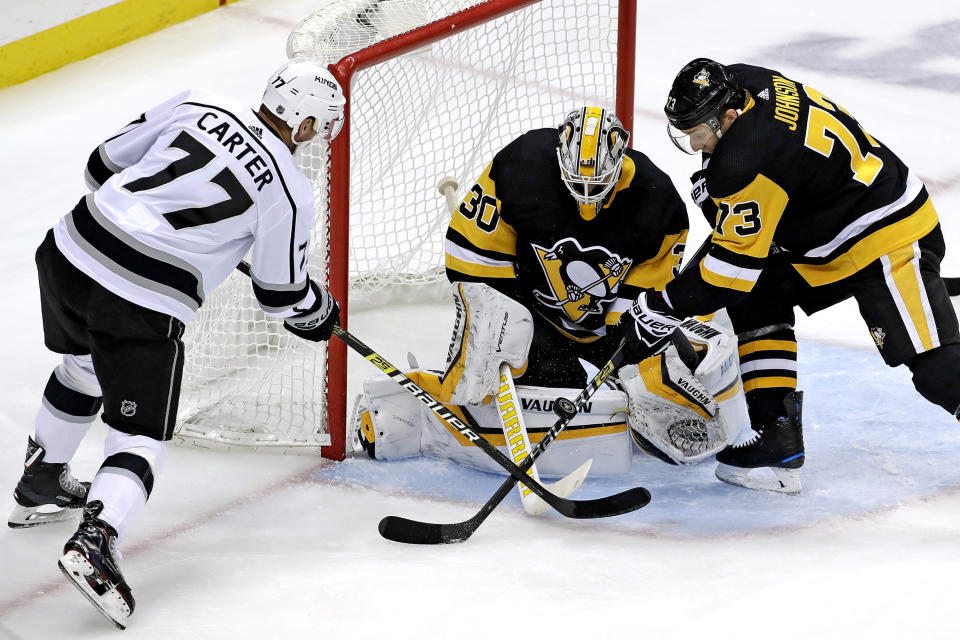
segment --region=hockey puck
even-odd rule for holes
[[[554,400],[553,405],[554,412],[560,417],[569,420],[577,414],[577,409],[575,404],[567,398],[559,397]]]

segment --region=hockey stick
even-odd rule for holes
[[[960,277],[943,277],[943,280],[946,286],[948,296],[952,297],[956,296],[960,296]]]
[[[506,446],[515,463],[520,463],[527,457],[532,449],[509,364],[501,363],[499,370],[500,385],[494,398],[497,408],[497,414],[505,439]],[[572,494],[582,483],[592,463],[590,459],[568,475],[552,484],[542,483],[535,465],[531,465],[527,473],[536,481],[541,483],[554,494],[564,498]],[[517,484],[524,510],[531,515],[540,515],[551,507],[522,484]]]
[[[383,537],[399,542],[418,544],[446,544],[466,541],[508,494],[519,480],[512,474],[512,478],[507,479],[473,517],[465,521],[451,524],[435,524],[389,515],[380,521],[379,530]],[[590,382],[572,402],[564,398],[558,398],[553,405],[559,418],[519,468],[526,471],[587,402],[622,361],[622,344]],[[601,500],[605,500],[629,494],[634,501],[632,508],[624,510],[623,513],[643,507],[650,502],[650,494],[645,488],[639,487]]]
[[[509,473],[517,481],[521,482],[553,508],[566,517],[581,519],[606,517],[623,514],[645,506],[650,500],[649,492],[643,488],[634,488],[613,495],[591,500],[572,500],[556,496],[525,474],[533,458],[524,461],[525,469],[518,466],[451,412],[442,404],[379,354],[340,326],[335,324],[332,334],[373,364],[434,412],[438,417],[476,445]],[[558,414],[562,403],[565,411],[569,408],[572,412],[565,419],[564,426],[575,414],[577,410],[569,400],[559,399],[553,405]],[[550,429],[537,448],[543,449],[555,436]],[[242,260],[237,269],[249,276],[251,266]]]

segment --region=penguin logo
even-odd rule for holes
[[[710,74],[706,69],[701,69],[693,79],[693,82],[704,87],[710,86],[710,82],[709,78]]]
[[[629,269],[632,261],[611,253],[603,247],[582,248],[575,238],[563,238],[549,249],[533,244],[549,288],[549,293],[539,290],[533,290],[537,301],[546,306],[562,310],[572,322],[578,322],[587,315],[605,313],[603,303],[611,301],[615,298],[619,284]]]

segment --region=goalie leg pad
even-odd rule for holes
[[[515,376],[521,375],[525,368],[533,336],[533,321],[530,311],[519,303],[489,286],[481,283],[458,282],[453,284],[454,298],[456,306],[456,321],[445,368],[443,393],[438,397],[441,401],[464,405],[478,405],[495,393],[499,385],[499,365],[504,362],[509,364]]]
[[[378,460],[395,460],[421,455],[450,461],[493,473],[504,474],[503,469],[486,454],[444,423],[419,401],[386,376],[377,376],[363,381],[364,395],[357,401],[350,424],[356,450],[363,449]],[[600,389],[536,463],[542,477],[563,477],[592,457],[591,477],[616,477],[628,473],[632,459],[630,439],[623,413],[627,404],[626,394],[618,390]],[[560,395],[572,400],[580,393],[580,389],[548,388],[516,385],[526,426],[534,447],[557,419],[551,403]],[[477,407],[465,407],[449,404],[444,405],[489,440],[510,458],[511,454],[505,443],[495,403],[488,403]],[[429,393],[436,395],[442,385],[440,372],[422,370],[405,373]]]
[[[398,460],[419,455],[421,450],[421,409],[425,409],[420,401],[402,388],[393,379],[377,376],[363,381],[363,392],[355,404],[350,431],[354,438],[354,451],[364,450],[372,458],[383,460]],[[419,372],[409,372],[408,376],[419,384]]]

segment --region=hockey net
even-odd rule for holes
[[[448,208],[436,189],[442,174],[458,180],[460,198],[500,147],[528,129],[556,125],[567,112],[585,103],[614,108],[628,129],[632,127],[635,0],[492,0],[480,3],[461,0],[338,0],[302,20],[288,38],[287,55],[309,57],[328,65],[348,96],[346,125],[332,145],[314,144],[301,153],[300,164],[313,182],[317,215],[310,269],[313,278],[326,283],[341,302],[346,325],[346,309],[398,299],[416,300],[447,293],[444,271],[444,231],[449,221]],[[335,460],[344,456],[346,407],[346,352],[335,338],[327,346],[297,339],[260,311],[245,277],[237,273],[208,298],[184,337],[188,343],[177,438],[202,446],[253,447],[288,452],[319,452]]]

